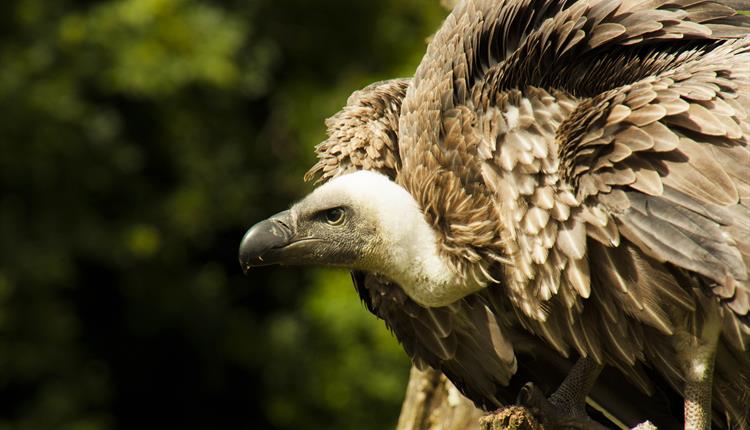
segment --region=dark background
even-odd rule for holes
[[[387,330],[362,307],[345,272],[280,268],[257,269],[244,278],[237,262],[237,245],[247,227],[297,200],[312,188],[301,177],[313,161],[312,146],[325,138],[323,120],[341,107],[350,92],[373,81],[412,74],[432,33],[446,13],[437,0],[245,0],[2,0],[0,10],[0,429],[59,429],[82,430],[150,428],[213,429],[388,429],[395,425],[408,371],[408,360]]]

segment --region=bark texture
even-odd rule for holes
[[[405,398],[396,430],[544,430],[529,410],[521,406],[509,406],[489,414],[475,407],[472,402],[462,395],[444,375],[434,370],[419,371],[416,367],[412,367],[409,381]]]
[[[412,367],[406,394],[398,424],[396,430],[479,430],[479,420],[486,413],[477,408],[453,386],[444,375],[434,370],[419,371],[416,367]]]
[[[544,397],[540,390],[527,391],[524,396],[524,404],[540,405],[531,409],[524,406],[514,405],[504,407],[489,413],[475,407],[472,402],[462,395],[444,375],[434,370],[421,371],[413,366],[400,416],[396,430],[590,430],[601,427],[594,425],[585,418],[544,416],[540,413]],[[657,430],[652,425],[645,423],[633,430]]]

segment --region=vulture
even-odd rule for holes
[[[585,402],[604,413],[599,422],[625,429],[648,419],[664,429],[750,429],[750,65],[750,20],[724,4],[701,0],[463,0],[435,34],[413,78],[379,82],[353,94],[343,109],[327,121],[329,138],[316,147],[318,161],[305,176],[321,184],[300,202],[249,229],[240,243],[239,258],[243,269],[270,264],[331,266],[351,269],[356,289],[368,310],[384,320],[416,365],[441,370],[467,397],[488,411],[512,401],[525,381],[543,386],[548,379],[560,384],[545,403],[562,416],[586,415]]]

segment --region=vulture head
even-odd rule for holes
[[[247,231],[240,245],[240,263],[245,271],[252,267],[272,264],[329,266],[361,270],[380,274],[404,287],[406,293],[423,306],[444,306],[483,287],[475,282],[468,282],[448,265],[440,255],[435,232],[427,222],[415,199],[405,189],[382,174],[368,171],[358,171],[337,177],[324,184],[289,209],[256,224]]]

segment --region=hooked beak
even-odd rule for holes
[[[245,273],[252,267],[268,265],[278,263],[277,252],[280,249],[291,243],[294,235],[291,226],[291,220],[290,211],[288,210],[276,214],[271,217],[256,224],[247,231],[242,240],[239,249],[239,261],[242,268]]]
[[[244,273],[253,267],[277,264],[304,264],[308,258],[311,250],[310,246],[320,240],[313,238],[298,238],[295,225],[291,216],[291,212],[287,210],[279,213],[267,219],[256,224],[247,231],[242,240],[239,249],[239,261]]]

